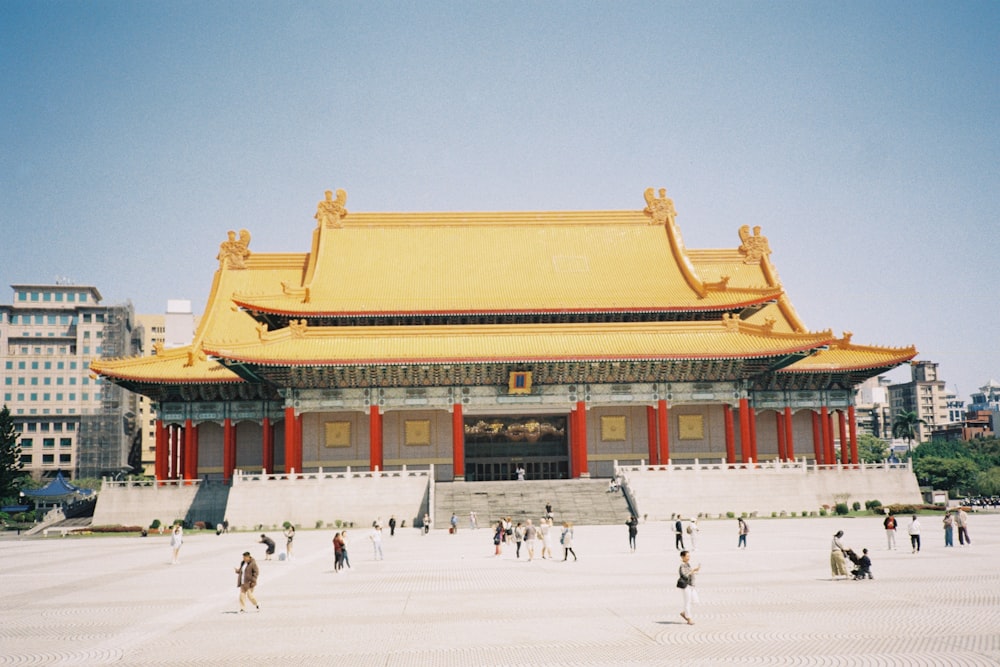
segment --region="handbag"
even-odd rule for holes
[[[680,576],[677,581],[676,588],[682,589],[686,588],[689,584],[688,580],[685,576]]]

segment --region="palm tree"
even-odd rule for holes
[[[892,436],[898,438],[902,438],[906,440],[908,448],[908,454],[912,454],[911,443],[917,437],[919,425],[927,425],[926,421],[918,417],[917,412],[903,410],[895,415],[892,426]]]

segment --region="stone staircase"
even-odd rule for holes
[[[458,516],[460,529],[468,527],[470,511],[476,511],[479,528],[486,528],[502,517],[510,516],[515,524],[530,518],[536,523],[544,515],[546,503],[551,503],[556,524],[568,521],[583,525],[603,525],[624,524],[630,516],[629,506],[621,492],[608,493],[608,480],[579,480],[504,481],[500,482],[440,482],[435,484],[434,493],[435,520],[434,527],[447,529],[452,512]]]

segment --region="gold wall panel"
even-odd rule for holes
[[[704,421],[702,415],[678,415],[678,432],[680,440],[704,440]]]
[[[405,420],[405,428],[404,443],[408,446],[429,446],[431,443],[431,420]]]
[[[333,421],[331,422],[325,422],[325,437],[324,446],[328,448],[343,447],[351,447],[351,422],[347,421]]]
[[[601,440],[611,442],[626,441],[627,428],[626,417],[622,415],[601,416]]]

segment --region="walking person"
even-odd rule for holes
[[[958,535],[960,546],[971,545],[971,540],[969,537],[967,530],[967,523],[968,519],[966,511],[960,507],[955,514],[955,521],[958,531]]]
[[[179,564],[179,552],[183,543],[183,529],[180,524],[176,524],[171,535],[170,545],[172,549],[172,564]]]
[[[425,513],[423,516],[422,525],[422,534],[427,535],[430,529],[431,521],[429,514]]]
[[[625,523],[628,529],[628,535],[630,552],[634,553],[636,549],[636,541],[638,522],[637,518],[635,516],[631,516],[629,520]]]
[[[382,530],[380,525],[376,524],[373,528],[369,536],[369,538],[373,544],[374,554],[374,560],[383,560],[382,541]]]
[[[340,532],[337,532],[334,537],[332,542],[333,544],[335,560],[334,568],[334,572],[337,573],[342,569],[343,563],[343,540]]]
[[[741,516],[738,520],[738,549],[746,549],[747,545],[747,537],[749,530],[747,523]]]
[[[578,559],[573,548],[573,539],[574,535],[572,522],[564,522],[560,541],[564,550],[564,562],[567,560],[569,555],[572,554],[575,562]]]
[[[848,572],[845,557],[847,551],[840,540],[845,533],[842,530],[835,532],[831,545],[830,561],[832,574],[834,578],[841,576],[848,577]]]
[[[692,517],[686,529],[690,543],[690,551],[696,551],[697,535],[699,531],[699,528],[696,517]]]
[[[537,530],[531,519],[527,519],[525,528],[524,529],[524,540],[527,550],[529,563],[534,557]]]
[[[911,517],[911,522],[908,526],[908,533],[910,537],[912,553],[916,553],[920,551],[921,542],[920,537],[920,529],[921,527],[916,514]]]
[[[457,534],[458,526],[458,521],[457,514],[453,513],[450,519],[450,527],[451,525],[450,532],[453,534]]]
[[[896,550],[896,538],[897,522],[895,516],[891,513],[889,513],[883,522],[886,533],[887,543],[887,550]]]
[[[346,530],[343,530],[340,535],[341,537],[342,566],[346,566],[349,570],[351,568],[346,540]]]
[[[234,570],[237,574],[238,587],[240,591],[239,600],[239,613],[245,613],[246,601],[249,600],[259,612],[260,606],[254,594],[258,579],[259,573],[259,568],[256,562],[252,557],[249,551],[243,553],[242,560],[238,567]]]
[[[942,522],[944,531],[945,543],[945,547],[953,547],[953,528],[954,522],[950,511],[946,511],[943,517]]]
[[[692,606],[699,601],[695,586],[695,575],[700,569],[700,565],[693,568],[690,564],[690,552],[683,549],[680,553],[681,562],[677,587],[682,590],[683,602],[683,611],[679,614],[689,625],[693,625],[692,612]]]
[[[289,525],[284,532],[284,536],[286,537],[286,559],[291,560],[292,556],[292,552],[293,540],[295,536],[295,530],[294,525],[290,524]]]
[[[475,511],[470,511],[469,516],[469,520],[470,530],[474,530],[478,528],[477,521],[477,516]]]
[[[516,558],[520,559],[519,558],[524,536],[524,529],[521,523],[518,522],[514,530],[514,537],[516,548]]]
[[[390,537],[394,537],[395,529],[397,524],[395,516],[391,515],[388,523],[390,530]]]
[[[683,538],[683,523],[681,518],[678,514],[674,525],[675,537],[675,549],[680,551],[685,549]]]
[[[504,525],[503,520],[498,520],[494,533],[493,540],[495,547],[494,557],[498,557],[502,555],[502,547],[504,536]]]
[[[540,520],[539,533],[542,547],[541,552],[542,559],[552,559],[551,541],[552,523],[551,519],[544,517]]]

